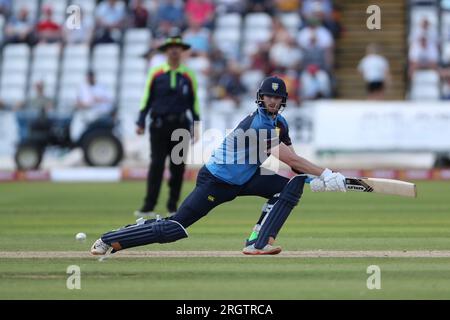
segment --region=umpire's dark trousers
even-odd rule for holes
[[[166,206],[169,212],[175,212],[177,209],[177,204],[179,200],[185,168],[184,160],[181,164],[175,164],[170,157],[173,149],[180,141],[171,141],[172,133],[177,129],[184,129],[189,130],[190,125],[188,119],[182,115],[172,115],[167,117],[157,117],[153,118],[150,127],[151,161],[149,168],[147,180],[147,192],[145,200],[145,208],[152,212],[157,203],[162,181],[167,157],[170,159],[170,174],[169,183],[170,193]],[[182,152],[188,152],[184,149],[179,155],[183,157],[188,156]]]

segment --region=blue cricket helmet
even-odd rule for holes
[[[261,83],[257,92],[256,102],[260,107],[265,108],[262,104],[262,96],[266,95],[273,96],[282,97],[282,101],[281,103],[280,110],[286,106],[288,95],[285,82],[280,78],[275,76],[271,76],[264,79]]]

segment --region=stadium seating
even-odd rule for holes
[[[436,71],[432,70],[427,70],[423,71],[418,71],[414,73],[413,78],[411,84],[411,100],[435,100],[439,99],[440,95],[439,82],[439,75]]]
[[[15,104],[20,102],[24,102],[24,98],[26,94],[28,74],[29,70],[30,50],[28,46],[24,44],[8,44],[3,50],[3,59],[0,86],[1,89],[0,94],[0,99],[7,104]]]
[[[247,14],[244,21],[244,25],[245,29],[267,29],[271,27],[272,25],[272,18],[266,13],[251,13]]]
[[[63,111],[69,111],[73,106],[75,104],[77,91],[80,85],[85,79],[87,71],[89,67],[89,47],[86,45],[67,45],[64,49],[63,53],[61,74],[59,91],[58,94],[58,108]]]
[[[251,13],[246,16],[244,23],[244,41],[243,52],[246,57],[256,52],[258,49],[259,44],[267,42],[271,39],[272,35],[272,20],[270,16],[265,13]]]
[[[260,70],[251,70],[242,74],[241,78],[242,84],[246,87],[248,91],[252,92],[256,92],[260,84],[264,77],[264,73]]]
[[[296,37],[302,23],[302,19],[301,18],[298,14],[294,13],[285,13],[280,15],[280,19],[283,26],[287,29],[291,36]]]
[[[227,14],[217,17],[216,22],[216,28],[219,29],[240,29],[241,27],[242,22],[242,18],[239,14],[235,13],[229,13],[231,14]]]
[[[0,15],[0,43],[4,42],[3,41],[4,34],[3,34],[4,32],[5,18],[3,15]]]
[[[114,99],[116,98],[117,88],[116,89],[117,83],[119,67],[119,62],[120,48],[118,44],[99,44],[94,47],[92,61],[92,68],[96,75],[97,81],[106,87],[112,95]]]
[[[449,65],[450,63],[450,40],[449,42],[443,43],[442,46],[442,62],[447,65]]]
[[[241,37],[241,32],[239,28],[217,28],[213,34],[213,39],[215,46],[219,48],[225,54],[227,58],[232,59],[239,59],[239,52]]]
[[[73,107],[80,84],[84,82],[87,70],[91,67],[96,73],[98,82],[105,84],[115,99],[118,106],[126,109],[137,108],[143,94],[148,64],[142,55],[149,50],[156,34],[154,29],[146,28],[137,29],[129,28],[125,30],[121,43],[101,44],[91,47],[87,44],[40,44],[31,48],[21,44],[8,44],[3,47],[0,75],[0,99],[13,103],[35,96],[34,84],[42,79],[45,83],[45,94],[54,99],[61,111],[69,111]],[[270,42],[273,36],[273,18],[277,17],[291,35],[295,36],[303,23],[302,16],[295,12],[283,12],[272,16],[263,12],[251,12],[244,15],[235,12],[218,14],[211,31],[213,44],[222,51],[227,59],[239,61],[243,70],[241,81],[248,90],[248,94],[242,98],[246,101],[254,98],[253,94],[265,74],[260,70],[248,70],[252,54],[260,50],[262,44]],[[410,1],[410,33],[415,31],[425,16],[431,23],[431,27],[436,29],[442,37],[443,41],[440,45],[441,63],[450,64],[450,12],[439,8],[439,1]],[[13,12],[17,12],[23,7],[28,8],[31,16],[36,22],[40,19],[43,6],[50,6],[53,10],[53,18],[57,23],[64,24],[68,5],[79,5],[82,10],[82,17],[94,18],[96,7],[100,1],[94,0],[13,0]],[[410,80],[410,99],[439,98],[439,89],[432,89],[433,86],[439,88],[441,79],[435,74],[420,72]],[[210,61],[202,57],[194,57],[185,62],[197,72],[202,107],[207,104],[209,87],[211,83],[207,73]],[[144,4],[152,15],[157,8],[158,2],[154,0],[145,0]],[[0,43],[3,37],[3,30],[7,20],[0,15]]]
[[[121,69],[119,101],[119,108],[131,110],[129,109],[138,107],[144,91],[147,74],[147,63],[143,56],[151,46],[152,38],[150,30],[144,29],[130,29],[126,31],[124,38],[124,53],[121,62]]]
[[[44,92],[48,98],[54,99],[56,95],[56,90],[59,67],[61,46],[58,44],[39,44],[33,48],[31,71],[29,88],[27,96],[31,98],[36,95],[34,83],[43,81],[45,90]]]

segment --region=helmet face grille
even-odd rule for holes
[[[272,77],[268,77],[264,79],[261,83],[256,95],[256,102],[259,108],[265,109],[267,113],[266,108],[263,103],[262,96],[266,95],[273,96],[282,97],[282,101],[278,113],[282,112],[286,106],[287,99],[288,95],[284,81],[278,77],[274,76]]]

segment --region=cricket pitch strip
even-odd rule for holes
[[[383,251],[366,251],[312,250],[310,251],[284,251],[277,255],[273,256],[258,256],[255,258],[268,257],[273,259],[280,258],[450,258],[450,251],[439,250],[403,251],[399,250]],[[220,257],[228,257],[237,258],[254,259],[256,256],[247,256],[238,251],[122,251],[113,255],[114,259],[131,258],[190,258],[201,257],[199,258],[211,257],[215,258]],[[0,259],[66,259],[77,258],[89,259],[97,259],[100,257],[92,256],[89,252],[81,251],[0,251]]]

